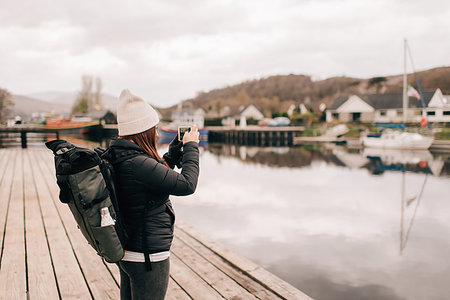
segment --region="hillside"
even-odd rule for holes
[[[28,96],[48,103],[52,103],[64,106],[70,111],[77,97],[78,92],[63,92],[52,91],[48,92],[43,92],[26,95]],[[115,111],[118,98],[107,93],[102,93],[102,100],[103,108]]]
[[[11,99],[14,103],[14,106],[11,107],[11,116],[19,115],[25,120],[29,119],[32,113],[49,112],[58,112],[67,113],[70,111],[70,107],[57,103],[50,103],[36,99],[27,96],[17,95],[12,95]]]
[[[49,112],[54,112],[58,113],[69,114],[73,104],[77,96],[77,92],[67,93],[69,92],[42,92],[44,93],[39,93],[27,95],[26,96],[13,94],[11,99],[14,103],[14,106],[12,106],[10,116],[20,115],[24,120],[30,120],[32,113]],[[103,94],[102,98],[104,109],[115,111],[118,98],[108,94]]]
[[[189,107],[197,108],[201,107],[206,111],[208,118],[220,117],[227,113],[237,111],[239,107],[254,104],[268,116],[275,112],[286,112],[291,104],[299,105],[303,103],[318,112],[321,102],[330,107],[334,99],[342,95],[376,93],[400,93],[402,89],[402,75],[382,76],[371,78],[336,77],[313,81],[310,76],[289,74],[291,75],[280,75],[242,82],[242,83],[201,93],[192,99],[183,100],[184,104],[189,103]],[[26,119],[34,112],[47,112],[51,111],[69,113],[77,96],[77,92],[58,92],[53,91],[31,94],[26,96],[14,95],[12,99],[15,104],[12,108],[12,115],[19,115]],[[419,72],[418,77],[423,90],[440,88],[444,94],[450,94],[450,67],[441,67]],[[102,99],[104,108],[115,111],[118,98],[103,92]],[[170,118],[171,113],[177,105],[167,108],[158,108],[165,119]],[[416,86],[414,76],[409,73],[408,78],[409,84]],[[225,110],[227,106],[231,109]]]
[[[268,116],[274,112],[285,112],[291,104],[306,104],[317,111],[320,104],[323,103],[330,107],[334,99],[342,95],[354,94],[383,93],[400,93],[402,89],[402,75],[382,76],[371,78],[334,77],[323,80],[313,81],[310,76],[289,74],[291,75],[280,75],[254,80],[247,81],[239,84],[209,91],[198,95],[194,98],[182,102],[191,102],[193,107],[200,107],[207,111],[209,116],[219,116],[224,106],[230,106],[232,110],[243,105],[254,104]],[[440,88],[444,94],[450,94],[450,67],[441,67],[418,72],[419,81],[423,90]],[[161,110],[166,118],[176,106],[172,106]],[[416,87],[413,74],[408,74],[408,83]]]

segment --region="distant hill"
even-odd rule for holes
[[[30,94],[25,96],[23,95],[12,95],[12,99],[14,105],[11,109],[11,115],[19,115],[25,120],[29,119],[33,113],[48,112],[52,112],[66,114],[70,114],[74,102],[77,96],[77,92],[58,92],[55,91],[51,92],[45,92]],[[118,98],[109,94],[102,94],[103,107],[112,111],[115,112]]]
[[[66,96],[66,97],[70,97],[75,93],[71,92],[49,91],[43,91],[45,92],[40,92],[28,94],[25,96],[32,98],[40,100],[46,102],[51,102],[49,103],[55,102],[55,99]]]
[[[228,106],[235,112],[236,107],[254,104],[268,116],[273,112],[285,112],[291,104],[299,105],[303,103],[317,111],[321,102],[330,107],[334,99],[342,95],[377,93],[393,93],[402,91],[402,75],[382,76],[366,78],[336,77],[314,81],[310,76],[289,74],[291,75],[280,75],[254,80],[245,81],[239,84],[201,93],[194,98],[183,101],[185,103],[189,101],[194,108],[201,107],[211,115],[218,114],[224,106]],[[419,81],[423,90],[440,88],[444,94],[450,94],[450,67],[441,67],[418,72]],[[164,117],[168,117],[170,113],[177,106],[173,106],[166,109],[161,109]],[[416,86],[413,73],[407,76],[409,85]]]
[[[69,112],[72,107],[77,97],[78,92],[64,92],[51,91],[47,92],[43,92],[35,93],[27,95],[27,96],[41,100],[46,102],[51,103],[59,104],[64,106],[69,107]],[[102,93],[102,102],[104,109],[109,109],[115,111],[118,99],[117,97],[111,95],[106,93]]]
[[[70,108],[61,104],[55,103],[50,103],[40,100],[32,98],[27,96],[17,95],[12,95],[11,99],[15,105],[11,107],[11,115],[14,116],[18,115],[22,117],[22,119],[27,120],[30,118],[33,113],[49,112],[66,113],[70,113]]]
[[[260,79],[250,80],[234,85],[200,93],[194,98],[181,101],[191,108],[202,108],[207,112],[209,117],[222,116],[224,111],[233,112],[237,111],[239,107],[254,104],[268,116],[275,112],[286,112],[291,104],[303,104],[317,111],[321,102],[329,107],[336,98],[342,95],[377,93],[398,93],[402,91],[402,75],[382,76],[370,78],[335,77],[314,81],[310,76],[289,74],[291,75],[278,75]],[[66,92],[48,91],[25,96],[13,95],[15,105],[12,109],[14,115],[28,116],[35,112],[47,112],[51,111],[69,113],[77,96],[77,92]],[[444,94],[450,94],[450,67],[441,67],[418,72],[419,81],[423,90],[428,90],[440,88]],[[118,98],[104,92],[102,100],[105,108],[115,112]],[[178,105],[167,108],[158,108],[165,118],[170,118],[170,114]],[[416,86],[413,74],[408,74],[408,84]],[[230,109],[224,110],[225,106]]]

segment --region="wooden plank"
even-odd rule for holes
[[[92,299],[91,295],[84,278],[73,251],[72,247],[64,229],[62,222],[54,205],[51,194],[45,182],[43,173],[47,171],[40,168],[40,157],[37,155],[38,151],[30,152],[32,162],[31,167],[35,181],[45,227],[47,234],[47,239],[53,263],[59,289],[62,299]]]
[[[44,171],[50,174],[55,174],[53,155],[48,151],[46,150],[41,152],[41,161],[45,163],[41,165],[48,170]],[[106,263],[105,261],[104,265],[109,271],[112,275],[116,283],[119,284],[120,282],[120,274],[118,266],[115,264]],[[53,186],[52,191],[53,198],[56,199],[55,203],[60,206],[64,207],[66,206],[59,201],[59,187],[57,186],[55,177],[53,177],[53,181],[50,182]],[[69,212],[71,211],[67,210]],[[73,220],[73,215],[72,218]]]
[[[228,276],[256,297],[260,299],[281,299],[279,297],[257,282],[243,273],[240,269],[229,264],[228,261],[217,255],[198,241],[187,234],[177,226],[175,233],[176,237],[186,243],[190,247],[212,264],[218,268]]]
[[[14,159],[10,159],[12,156],[12,151],[3,150],[1,151],[5,153],[2,162],[0,166],[0,199],[0,245],[3,245],[4,234],[6,219],[9,203],[11,190],[11,186],[13,177]],[[0,267],[1,265],[1,256],[3,248],[0,252]]]
[[[95,299],[117,299],[120,297],[119,288],[110,272],[96,252],[88,243],[78,228],[75,220],[67,205],[60,202],[58,198],[59,190],[56,180],[54,168],[50,168],[46,162],[48,160],[46,155],[41,155],[39,161],[44,178],[49,188],[52,199],[60,215],[81,268],[94,298]]]
[[[171,258],[171,273],[173,280],[187,292],[191,298],[196,299],[223,299],[223,297],[200,277],[189,268],[176,256],[172,254]]]
[[[217,255],[217,256],[208,254],[213,260],[218,256],[224,260],[221,267],[224,268],[224,263],[227,263],[236,269],[242,272],[246,276],[241,276],[241,278],[233,277],[238,280],[241,280],[246,277],[251,280],[246,281],[247,284],[253,281],[257,283],[261,287],[257,290],[251,290],[254,294],[263,299],[267,297],[271,299],[285,298],[290,299],[286,297],[281,297],[273,291],[263,282],[251,277],[248,273],[260,267],[243,257],[238,255],[218,244],[204,235],[190,227],[186,224],[178,222],[179,224],[177,228],[180,234],[181,232],[185,234],[183,238],[191,238],[187,243],[197,245],[196,250],[205,251],[205,248],[209,249],[212,253]],[[194,243],[196,239],[199,244]]]
[[[117,264],[110,264],[105,262],[105,266],[109,271],[112,275],[114,279],[118,286],[120,286],[120,272],[118,267]]]
[[[248,299],[258,299],[251,294],[236,282],[229,277],[219,269],[204,258],[187,245],[184,241],[176,237],[173,244],[172,253],[175,255],[204,280],[210,284],[216,290],[226,299],[239,299],[243,298]]]
[[[24,236],[24,220],[23,191],[22,152],[19,151],[15,153],[14,172],[10,196],[10,203],[7,216],[3,251],[0,274],[0,282],[5,283],[0,286],[0,299],[26,299],[26,282]]]
[[[42,167],[46,173],[51,174],[55,174],[55,166],[53,160],[53,156],[49,150],[45,150],[40,152],[40,160],[42,163]],[[116,283],[120,284],[120,274],[119,269],[116,264],[105,263],[104,265],[109,271],[112,275]],[[59,190],[55,180],[54,178],[50,184],[54,187],[51,188],[54,199],[58,199],[54,202],[56,202],[58,206],[65,206],[58,200],[59,194],[58,196]],[[73,216],[70,218],[73,219]]]
[[[168,299],[191,299],[187,293],[170,277],[168,291],[166,297]],[[52,162],[51,155],[50,157],[45,154],[40,153],[41,157],[40,161],[45,162],[45,166],[43,163],[41,168],[45,168],[45,173],[50,174],[54,174],[54,166]],[[112,264],[106,264],[109,268],[115,277],[120,284],[120,279],[119,270],[117,266]],[[50,189],[54,197],[57,197],[57,191],[58,187],[57,187],[55,179],[53,179],[53,182],[49,182]],[[173,262],[172,265],[173,267]]]
[[[5,155],[7,154],[6,149],[2,148],[0,148],[0,165],[1,167],[4,162],[5,160]],[[0,175],[0,182],[1,180],[1,174]],[[0,171],[1,172],[1,168]]]
[[[183,232],[192,238],[197,240],[201,244],[206,247],[226,261],[235,268],[242,270],[243,273],[247,275],[261,285],[280,297],[287,299],[311,299],[310,297],[286,282],[247,259],[239,255],[220,245],[214,241],[185,224],[178,222],[177,230]]]
[[[59,297],[56,280],[52,267],[52,263],[48,246],[41,213],[35,184],[32,172],[24,171],[24,178],[25,215],[26,249],[28,285],[29,289],[29,299],[58,299]],[[24,150],[24,167],[27,171],[31,165],[29,150]]]
[[[0,153],[2,153],[1,159],[0,162],[0,187],[4,186],[3,187],[4,189],[8,189],[7,195],[9,196],[10,184],[12,180],[12,174],[13,170],[11,164],[14,160],[9,159],[12,152],[5,149],[0,149]],[[10,198],[6,198],[6,195],[1,195],[4,196],[0,198],[0,203],[8,200]],[[9,166],[10,170],[9,175],[6,175]]]
[[[172,277],[169,278],[169,282],[168,289],[166,295],[166,299],[177,300],[188,300],[192,299],[173,279]]]

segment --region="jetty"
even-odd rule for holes
[[[56,183],[52,153],[44,148],[2,148],[0,155],[0,299],[119,299],[119,272],[116,265],[103,262],[82,236],[68,207],[58,200],[59,189]],[[166,299],[312,299],[299,290],[247,259],[229,250],[185,224],[177,222],[173,247],[171,253],[171,269],[169,285]]]
[[[232,127],[228,126],[217,126],[206,127],[209,133],[208,137],[208,141],[214,143],[214,142],[223,143],[243,145],[262,146],[290,146],[294,145],[294,138],[303,132],[305,127],[299,126],[272,127],[266,126],[262,127],[260,126],[250,125],[243,128],[236,126]]]
[[[9,146],[9,145],[17,143],[20,139],[21,148],[27,148],[29,140],[33,140],[40,139],[40,140],[47,135],[51,135],[54,134],[55,139],[59,139],[60,133],[61,130],[53,128],[48,128],[36,126],[22,125],[17,125],[10,127],[4,126],[0,126],[0,146],[5,145]]]

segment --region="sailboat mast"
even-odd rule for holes
[[[403,122],[404,126],[406,126],[407,114],[408,101],[407,90],[407,76],[406,72],[407,56],[407,52],[406,54],[407,48],[407,41],[408,40],[404,39],[404,63],[403,82]]]

